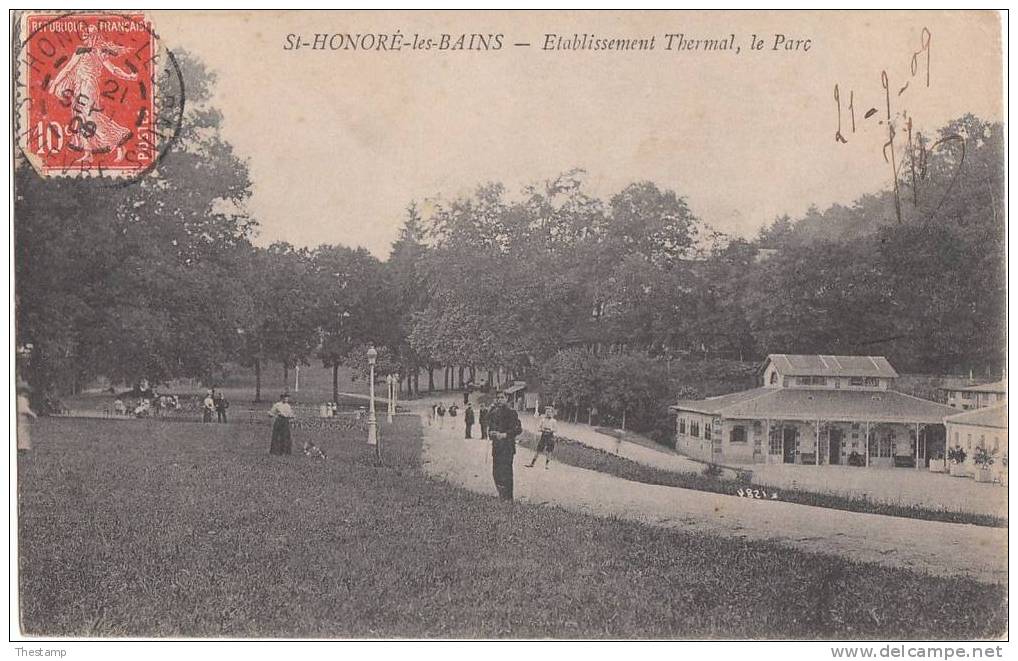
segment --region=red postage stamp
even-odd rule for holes
[[[18,89],[20,108],[19,136],[23,153],[42,176],[88,175],[117,177],[132,176],[150,169],[158,157],[156,91],[158,46],[151,25],[143,14],[28,14],[22,23]]]

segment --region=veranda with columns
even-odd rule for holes
[[[766,386],[707,399],[681,401],[671,407],[676,416],[676,449],[694,458],[715,463],[740,464],[772,463],[921,469],[927,466],[930,458],[942,457],[945,451],[944,415],[953,411],[950,407],[888,389],[889,384],[897,375],[885,360],[866,357],[773,355],[762,365]]]

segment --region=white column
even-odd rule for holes
[[[390,373],[386,378],[388,388],[387,407],[387,423],[392,423],[393,421],[394,398],[395,386],[395,379]]]
[[[867,420],[864,424],[864,430],[865,457],[866,461],[865,463],[866,467],[869,467],[870,461],[869,438],[869,434],[870,424]]]
[[[916,437],[915,444],[915,470],[920,470],[920,441],[919,437],[920,431],[920,425],[917,421],[915,424]]]
[[[820,422],[818,419],[815,423],[815,465],[818,466],[819,464],[820,440]]]

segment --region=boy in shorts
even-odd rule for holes
[[[549,406],[545,408],[545,415],[540,419],[538,427],[540,435],[540,438],[532,460],[526,467],[534,467],[539,455],[543,452],[546,459],[545,468],[548,469],[554,448],[557,425],[554,408]]]

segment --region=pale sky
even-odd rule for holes
[[[880,71],[887,70],[893,113],[908,112],[917,128],[931,131],[967,111],[995,121],[1002,118],[1002,70],[999,19],[995,13],[949,12],[152,12],[156,30],[168,47],[185,49],[201,58],[218,76],[214,105],[224,114],[223,135],[249,163],[254,186],[249,208],[261,226],[259,244],[283,239],[307,247],[326,242],[362,246],[385,258],[411,200],[456,197],[487,181],[502,181],[512,191],[575,167],[587,169],[589,190],[605,198],[634,181],[646,179],[684,195],[695,213],[721,231],[749,237],[780,213],[800,214],[811,204],[847,203],[890,183],[890,166],[883,161],[886,109]],[[316,33],[393,33],[399,29],[405,39],[467,33],[503,34],[501,50],[484,52],[283,50],[289,33],[311,41]],[[615,38],[655,38],[655,50],[647,52],[542,51],[547,33]],[[740,51],[665,50],[668,33],[683,34],[685,40],[733,38]],[[921,50],[923,26],[930,30],[930,86],[926,88],[926,55],[920,53],[916,76],[909,71],[913,53]],[[809,52],[770,50],[779,32],[789,41],[811,39]],[[838,113],[833,93],[836,82],[841,90],[843,144],[834,142]],[[857,132],[852,135],[848,91],[853,90]],[[749,50],[753,33],[764,40],[764,50]],[[868,120],[862,117],[871,106],[879,111]]]

